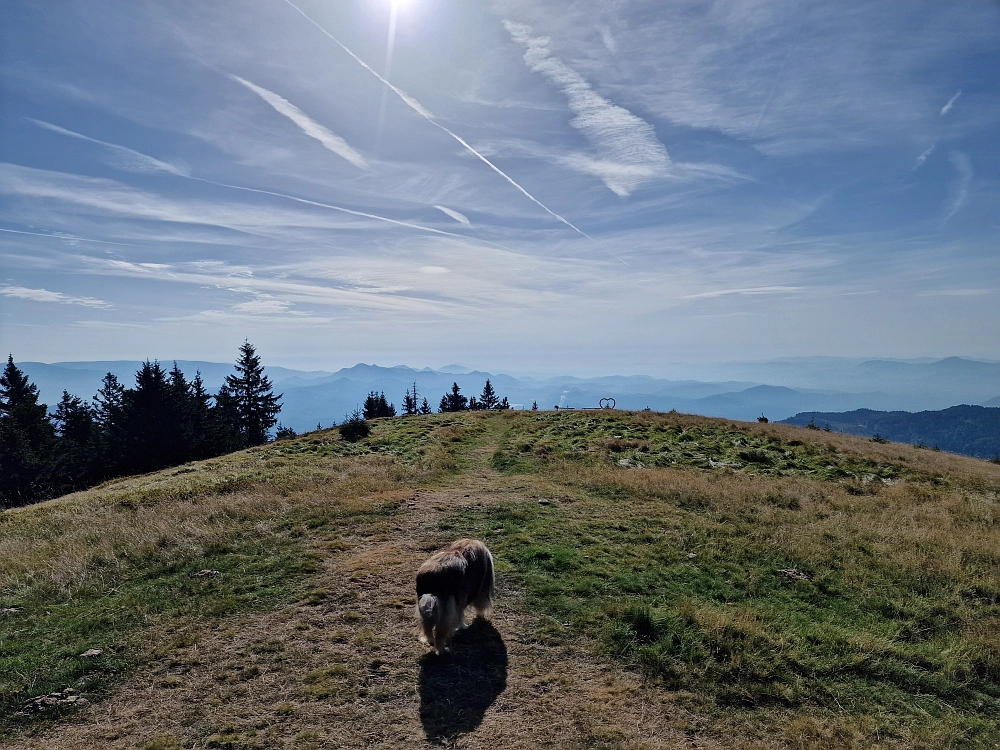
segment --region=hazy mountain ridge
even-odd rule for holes
[[[535,400],[541,409],[597,407],[602,398],[615,398],[617,408],[678,411],[752,421],[763,414],[775,422],[803,412],[835,413],[861,409],[896,411],[940,410],[958,403],[978,403],[1000,407],[1000,364],[954,357],[935,361],[860,360],[822,358],[722,365],[701,370],[719,376],[717,380],[702,380],[685,377],[674,380],[641,375],[523,377],[479,371],[455,364],[438,369],[398,366],[388,367],[362,363],[333,372],[297,370],[267,365],[276,392],[283,393],[282,423],[298,431],[314,429],[317,423],[329,426],[361,404],[370,391],[384,391],[388,400],[399,406],[404,393],[416,383],[418,392],[436,410],[440,398],[456,381],[467,396],[479,394],[488,377],[501,397],[506,396],[515,408],[529,408]],[[108,361],[102,362],[19,363],[24,372],[40,389],[43,402],[54,405],[64,390],[88,400],[96,391],[105,372],[112,371],[125,386],[131,385],[140,361]],[[233,370],[232,364],[201,361],[177,360],[178,366],[190,377],[200,371],[208,389],[215,391]]]
[[[848,434],[871,437],[877,435],[887,440],[931,447],[980,458],[992,459],[1000,455],[1000,409],[973,405],[959,405],[942,410],[913,413],[899,411],[887,412],[864,409],[839,413],[803,412],[781,422],[801,426],[810,424]]]

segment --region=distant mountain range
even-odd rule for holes
[[[862,409],[842,413],[803,412],[783,421],[783,423],[804,426],[811,424],[843,433],[871,437],[878,436],[891,441],[922,445],[980,458],[993,459],[1000,456],[1000,409],[970,405],[961,405],[938,411],[908,412],[887,412]]]
[[[454,364],[434,370],[360,364],[334,372],[298,370],[265,366],[277,392],[284,393],[280,422],[300,432],[341,421],[344,415],[362,403],[370,390],[382,391],[399,407],[404,393],[414,383],[435,410],[442,395],[457,381],[465,395],[478,395],[488,377],[501,397],[506,396],[515,408],[529,408],[535,400],[541,409],[598,407],[601,398],[615,398],[617,408],[683,412],[750,421],[763,414],[775,422],[805,411],[829,413],[861,409],[903,410],[938,409],[957,403],[979,403],[1000,407],[1000,364],[957,358],[923,362],[884,360],[844,360],[833,358],[810,358],[759,363],[738,363],[713,369],[719,380],[661,379],[644,376],[570,377],[518,377],[472,370]],[[87,399],[95,394],[106,372],[113,372],[124,385],[132,386],[139,361],[58,362],[52,364],[25,362],[17,364],[40,389],[44,403],[56,404],[64,390]],[[176,363],[190,379],[199,370],[209,390],[215,391],[234,367],[224,363],[180,360]]]

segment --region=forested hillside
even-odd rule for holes
[[[863,409],[847,412],[802,412],[782,422],[802,426],[811,424],[822,429],[829,427],[833,431],[882,439],[934,448],[979,458],[992,459],[1000,457],[1000,408],[964,405],[937,411],[909,412],[902,411],[888,412]]]

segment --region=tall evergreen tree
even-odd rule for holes
[[[90,486],[100,479],[98,429],[91,407],[79,398],[71,395],[64,389],[62,398],[51,417],[55,425],[57,437],[52,457],[51,468],[55,493],[61,494]]]
[[[21,505],[52,494],[47,471],[55,438],[53,427],[48,418],[46,405],[38,403],[39,395],[37,388],[14,363],[11,355],[0,378],[0,504],[7,507]]]
[[[495,410],[499,401],[493,386],[488,378],[479,399],[479,408],[485,410]]]
[[[419,413],[419,403],[416,382],[414,382],[411,390],[407,391],[404,396],[403,407],[403,415],[406,416],[414,415]]]
[[[126,473],[125,458],[127,440],[125,435],[124,412],[124,388],[113,373],[108,372],[103,379],[101,387],[93,399],[93,414],[98,430],[96,452],[97,480],[104,479]]]
[[[200,371],[196,371],[196,375],[189,385],[188,390],[188,410],[186,427],[190,448],[190,458],[197,460],[210,457],[217,454],[214,438],[210,404],[212,397],[205,387]]]
[[[235,365],[236,373],[226,377],[224,386],[217,401],[226,401],[226,407],[231,413],[241,443],[246,446],[258,445],[267,442],[268,432],[277,422],[276,416],[280,411],[282,394],[274,395],[272,391],[272,383],[264,373],[264,369],[253,345],[246,341],[240,348],[240,356]]]
[[[177,402],[178,393],[168,374],[158,362],[146,360],[136,373],[136,387],[123,393],[124,431],[126,440],[125,451],[126,459],[124,468],[127,473],[144,473],[184,462],[187,457],[187,447],[184,442],[182,404]]]
[[[430,414],[433,412],[425,396],[422,401],[421,405],[419,409],[419,413],[423,415]]]
[[[469,409],[468,399],[460,393],[460,388],[456,382],[454,382],[451,391],[443,396],[438,407],[440,412],[455,412]]]
[[[394,417],[396,413],[394,405],[389,403],[386,398],[384,392],[378,393],[371,391],[366,399],[363,409],[363,415],[366,420],[379,418]]]

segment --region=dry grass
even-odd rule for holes
[[[920,717],[877,703],[802,700],[750,708],[718,704],[710,682],[648,678],[630,652],[614,657],[603,634],[612,617],[625,617],[637,596],[668,613],[679,607],[701,633],[773,645],[775,624],[753,598],[729,604],[692,595],[683,603],[650,594],[596,589],[579,597],[550,587],[581,584],[592,571],[647,585],[661,565],[700,566],[704,573],[758,549],[777,551],[820,581],[834,568],[839,591],[870,591],[882,583],[906,591],[966,591],[942,670],[961,683],[971,662],[1000,668],[996,631],[1000,538],[1000,467],[941,453],[776,425],[736,425],[734,433],[773,443],[801,442],[817,452],[897,467],[900,478],[887,484],[849,477],[824,481],[801,474],[765,477],[730,468],[624,468],[619,458],[648,456],[657,440],[616,430],[667,427],[715,434],[729,423],[677,415],[629,414],[590,441],[532,432],[539,426],[580,431],[592,415],[473,414],[380,422],[370,440],[348,447],[327,433],[113,484],[0,516],[0,605],[22,602],[33,608],[105,599],[153,566],[187,581],[187,572],[244,554],[249,561],[225,570],[225,579],[178,590],[198,607],[164,609],[110,634],[125,657],[93,692],[93,705],[51,721],[7,723],[5,748],[89,747],[147,748],[400,747],[430,742],[456,747],[705,748],[920,748],[969,746],[969,720],[996,724],[996,714]],[[429,551],[469,533],[481,533],[497,556],[500,588],[495,619],[458,636],[453,657],[429,658],[416,640],[411,577]],[[898,646],[898,636],[870,628],[854,634],[853,645],[875,655]],[[206,606],[227,584],[247,597],[216,613]],[[14,620],[0,620],[0,656],[18,648],[4,634]],[[493,469],[511,449],[527,463]],[[291,559],[313,561],[295,569]],[[606,555],[617,567],[601,568]]]

